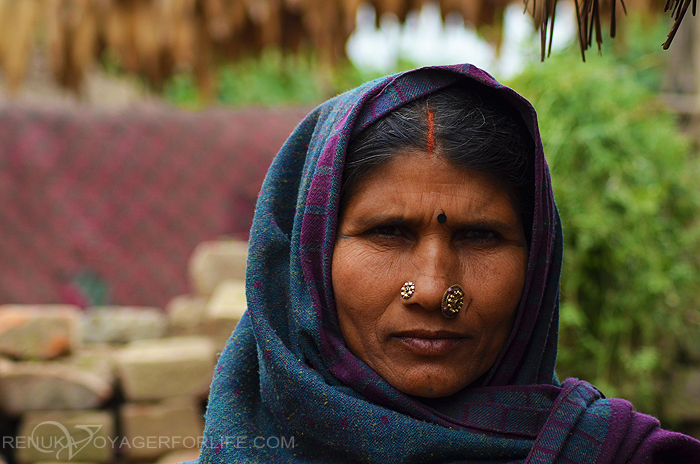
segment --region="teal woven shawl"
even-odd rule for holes
[[[247,274],[248,310],[221,354],[211,388],[200,463],[315,462],[458,462],[481,463],[533,462],[598,463],[653,462],[671,452],[678,463],[683,456],[700,463],[700,443],[687,437],[660,430],[656,419],[635,413],[625,400],[607,400],[591,385],[571,378],[560,385],[554,372],[557,347],[559,279],[562,255],[562,234],[533,108],[528,102],[473,65],[460,65],[416,70],[375,80],[326,102],[310,113],[290,136],[271,165],[260,194],[251,233]],[[337,224],[338,197],[347,145],[353,135],[398,106],[462,80],[470,80],[495,89],[521,113],[535,142],[535,210],[526,282],[512,334],[480,386],[428,404],[395,389],[346,349],[336,318],[330,271]]]

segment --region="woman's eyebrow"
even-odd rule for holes
[[[456,229],[467,228],[477,228],[512,231],[517,231],[521,225],[517,222],[513,223],[495,219],[476,219],[474,220],[455,220],[451,225],[449,219],[445,225]]]
[[[412,226],[411,222],[402,216],[380,214],[370,216],[362,216],[353,219],[349,226],[353,233],[357,233],[381,226],[392,227],[410,227]],[[337,237],[341,239],[350,238],[351,235],[344,234],[338,229]]]
[[[381,213],[369,216],[361,216],[353,219],[353,226],[362,228],[369,227],[375,227],[380,225],[385,226],[410,226],[417,225],[420,221],[415,219],[411,219],[399,214],[390,214]]]
[[[392,214],[380,213],[374,215],[357,217],[352,220],[354,226],[361,227],[367,227],[380,225],[395,226],[408,226],[419,225],[423,221],[418,218],[409,218],[399,214]],[[443,225],[450,228],[489,228],[503,230],[516,231],[520,225],[516,222],[512,223],[497,219],[480,218],[468,219],[464,218],[453,220],[448,219]]]

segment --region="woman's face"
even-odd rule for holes
[[[419,150],[396,155],[359,183],[340,217],[332,264],[332,280],[341,332],[349,349],[397,389],[407,394],[422,397],[441,397],[450,395],[471,384],[492,366],[510,333],[524,284],[527,260],[527,248],[520,217],[514,208],[508,191],[483,174],[463,170],[433,155]],[[446,319],[441,313],[441,299],[446,289],[453,284],[460,284],[465,292],[463,308],[454,319]],[[399,291],[406,280],[415,283],[415,292],[410,299],[403,299]],[[447,218],[443,224],[437,220],[441,212]]]

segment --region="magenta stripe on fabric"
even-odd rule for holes
[[[307,207],[321,207],[326,208],[328,204],[328,197],[327,193],[332,181],[331,175],[326,172],[316,173],[309,189],[309,193],[307,197]],[[305,212],[305,218],[309,213],[310,212]],[[324,171],[328,171],[329,169],[325,167]],[[327,213],[324,209],[323,213]],[[312,215],[317,213],[313,212]]]
[[[328,168],[332,167],[335,161],[338,142],[339,134],[335,134],[330,137],[327,147],[323,151],[319,157],[317,165],[317,169]]]

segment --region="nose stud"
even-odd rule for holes
[[[415,290],[415,284],[411,281],[406,281],[401,288],[400,293],[402,298],[405,299],[409,299],[414,294]]]
[[[443,316],[448,319],[453,318],[459,313],[463,305],[464,299],[464,292],[461,286],[454,284],[447,288],[447,289],[443,295],[441,303],[441,307]]]

